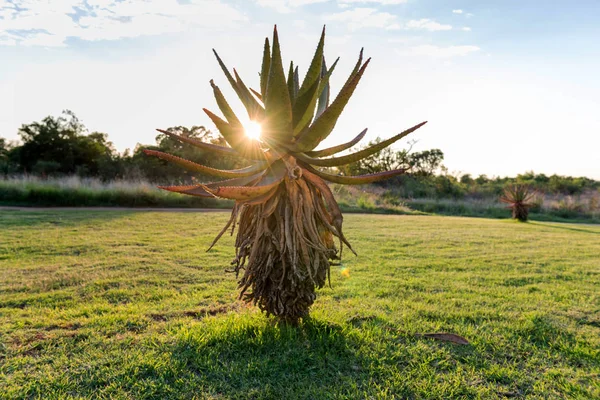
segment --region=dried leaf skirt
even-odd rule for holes
[[[347,243],[341,232],[342,217],[339,208],[326,184],[314,175],[306,171],[299,178],[286,177],[284,181],[270,193],[259,199],[235,205],[228,226],[237,222],[238,230],[235,244],[236,256],[232,263],[237,277],[243,270],[243,275],[239,280],[240,298],[253,303],[269,315],[274,315],[284,322],[296,324],[300,318],[305,318],[316,298],[316,289],[324,286],[330,275],[330,262],[340,258],[334,242],[334,236]]]

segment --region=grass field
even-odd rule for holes
[[[237,302],[235,276],[225,272],[233,255],[232,238],[226,237],[208,254],[204,250],[227,219],[227,213],[123,212],[56,211],[50,212],[0,212],[0,398],[221,399],[421,398],[432,399],[475,398],[600,399],[600,227],[595,226],[424,216],[347,215],[344,232],[359,254],[358,258],[345,251],[343,265],[332,269],[332,288],[321,289],[310,319],[297,329],[278,327],[254,308]],[[453,332],[471,341],[464,346],[427,339],[418,333]]]

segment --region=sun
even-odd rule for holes
[[[251,121],[244,125],[245,127],[245,131],[246,135],[252,139],[256,140],[260,139],[262,129],[260,124],[254,121]]]

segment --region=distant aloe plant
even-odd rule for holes
[[[340,176],[323,172],[317,167],[336,167],[355,162],[376,153],[424,125],[425,121],[370,147],[348,155],[330,157],[355,145],[366,134],[366,129],[348,143],[319,150],[314,150],[332,132],[337,120],[359,82],[370,60],[363,61],[362,52],[352,72],[340,92],[330,104],[329,78],[337,63],[337,59],[328,69],[323,56],[325,29],[303,82],[299,80],[298,68],[291,63],[286,77],[282,63],[278,34],[275,28],[272,45],[265,39],[259,91],[248,88],[234,69],[232,75],[215,51],[216,58],[229,82],[247,110],[250,120],[261,125],[262,135],[251,135],[230,107],[219,88],[211,81],[216,101],[226,120],[204,109],[230,146],[218,146],[180,136],[167,131],[162,132],[181,141],[222,155],[246,160],[250,166],[236,170],[219,170],[157,151],[145,150],[149,154],[178,164],[188,169],[228,180],[192,186],[168,186],[161,189],[201,197],[218,197],[236,200],[230,220],[215,241],[230,227],[239,229],[235,243],[236,256],[232,263],[236,273],[244,272],[239,282],[240,296],[286,322],[296,324],[299,318],[305,317],[316,297],[315,289],[324,286],[330,273],[330,260],[340,259],[342,241],[352,250],[342,231],[342,213],[325,181],[343,184],[366,184],[402,174],[406,171],[401,169],[360,176]],[[340,248],[335,248],[334,237],[340,239]]]
[[[534,206],[533,201],[536,193],[529,186],[517,184],[505,187],[503,195],[500,197],[500,201],[508,204],[508,208],[512,210],[512,218],[524,222],[528,221],[529,209]]]

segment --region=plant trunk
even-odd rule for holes
[[[285,181],[267,198],[257,203],[237,204],[232,213],[234,223],[239,213],[239,225],[236,241],[236,257],[232,263],[238,276],[240,271],[245,270],[239,282],[240,298],[257,306],[268,315],[274,315],[282,322],[296,325],[300,319],[308,316],[310,307],[316,299],[316,289],[324,286],[330,273],[330,260],[339,259],[333,236],[340,236],[337,229],[333,226],[333,218],[326,206],[326,200],[318,187],[301,177],[295,179],[286,177]]]
[[[515,204],[512,209],[512,213],[513,219],[516,219],[522,222],[526,222],[528,219],[528,214],[529,212],[528,207],[519,204]]]

